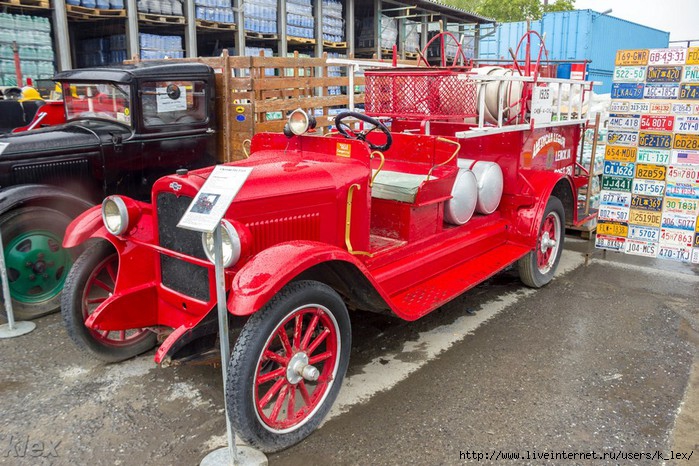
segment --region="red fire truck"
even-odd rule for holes
[[[250,444],[270,453],[301,441],[318,426],[336,398],[349,363],[352,311],[360,309],[395,315],[406,320],[417,320],[507,267],[515,263],[526,286],[542,287],[552,279],[562,252],[565,226],[584,222],[577,195],[588,180],[587,171],[576,161],[585,118],[583,96],[592,88],[588,82],[524,76],[496,67],[395,68],[366,70],[366,113],[344,112],[336,117],[336,131],[323,135],[313,133],[313,118],[300,109],[291,113],[284,134],[258,133],[252,140],[250,157],[232,164],[253,169],[223,219],[225,282],[229,314],[244,323],[234,343],[226,386],[229,416],[238,434]],[[78,218],[67,229],[64,245],[69,248],[96,238],[76,262],[66,282],[61,308],[69,333],[80,348],[105,361],[119,361],[144,352],[159,343],[154,359],[163,365],[197,356],[215,347],[217,323],[212,237],[175,227],[213,169],[209,168],[162,177],[153,187],[150,204],[114,194]]]

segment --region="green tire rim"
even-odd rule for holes
[[[60,294],[72,263],[72,259],[68,251],[62,247],[62,238],[52,232],[45,230],[32,230],[21,234],[11,240],[4,251],[11,296],[17,302],[27,304],[36,304],[50,300]]]

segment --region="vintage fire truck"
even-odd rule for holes
[[[229,315],[244,324],[235,340],[226,384],[228,411],[238,436],[267,453],[289,447],[309,435],[327,414],[340,389],[349,361],[353,310],[362,309],[415,321],[514,263],[524,284],[536,288],[551,281],[562,253],[565,225],[586,222],[578,203],[579,190],[588,183],[587,171],[576,161],[585,117],[583,98],[591,83],[529,76],[498,67],[423,67],[366,70],[366,113],[348,111],[336,116],[336,131],[323,135],[313,133],[313,118],[300,109],[290,114],[284,134],[260,133],[253,138],[249,158],[232,164],[253,169],[223,219],[225,282]],[[162,365],[193,358],[215,347],[217,324],[212,237],[176,227],[212,171],[212,167],[165,176],[154,184],[149,203],[114,194],[75,220],[67,230],[63,246],[74,247],[94,239],[71,269],[62,299],[62,312],[69,334],[80,348],[103,361],[119,361],[141,353],[160,343],[154,359]]]

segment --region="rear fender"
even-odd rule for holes
[[[521,175],[525,178],[537,201],[530,207],[519,209],[514,224],[514,234],[520,242],[535,248],[537,239],[537,235],[549,198],[553,195],[559,198],[563,204],[567,222],[572,219],[575,211],[575,200],[572,179],[560,173],[541,171],[522,171]]]
[[[257,311],[287,284],[300,275],[320,264],[339,261],[347,264],[360,271],[385,302],[390,302],[374,281],[365,266],[352,255],[343,249],[316,242],[304,241],[295,241],[276,245],[259,253],[243,266],[233,279],[228,300],[228,309],[231,314],[238,316],[247,316]]]

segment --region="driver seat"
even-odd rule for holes
[[[427,179],[427,175],[423,174],[415,174],[385,170],[381,170],[377,175],[374,169],[375,178],[372,187],[372,197],[387,200],[392,200],[409,203],[414,203],[420,186]],[[435,179],[433,176],[429,178]]]

